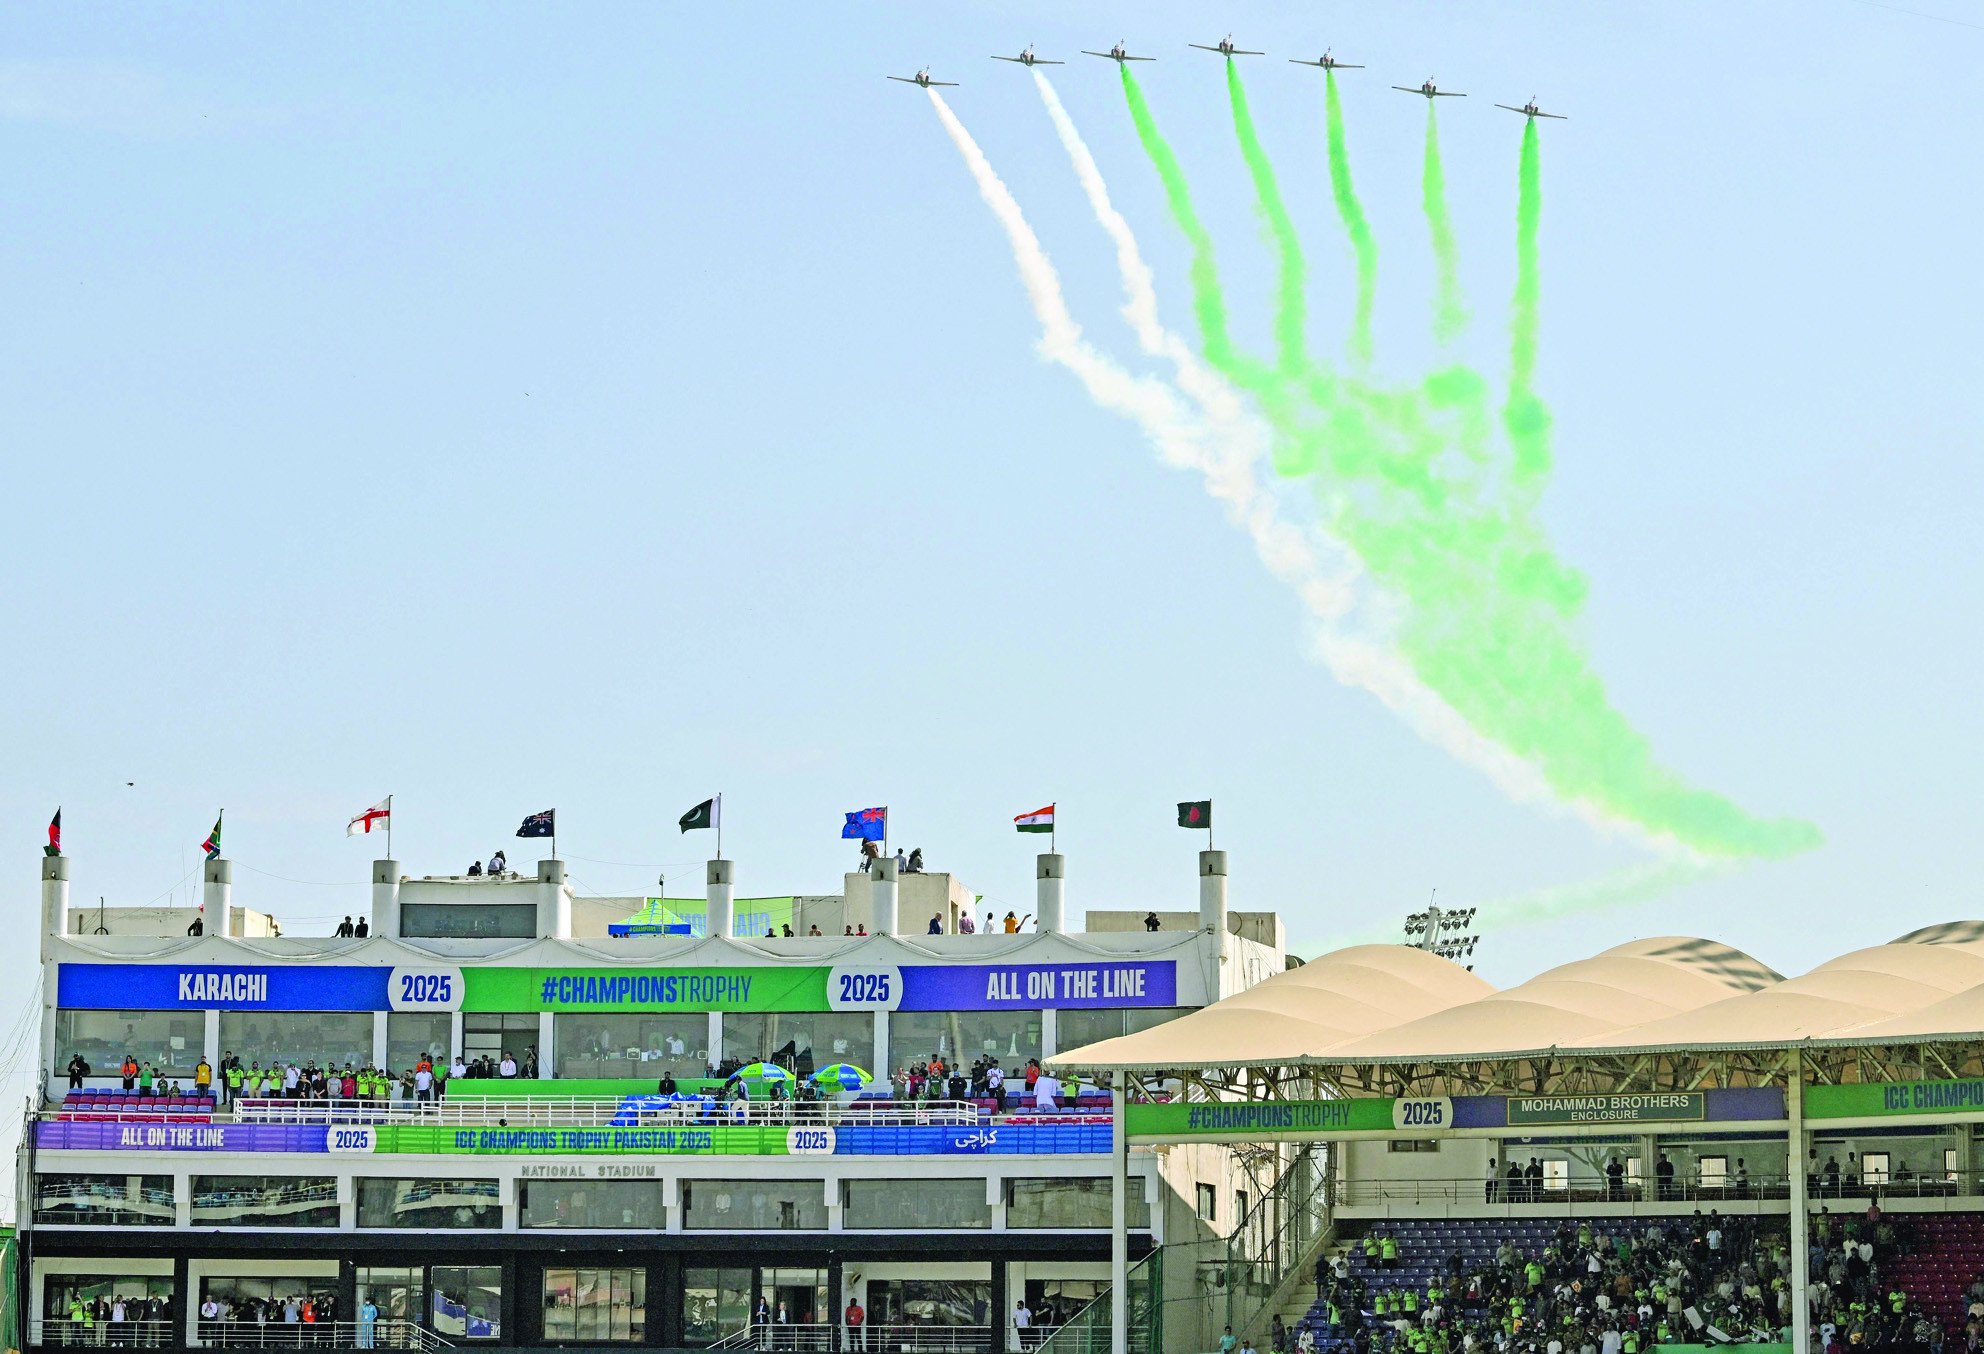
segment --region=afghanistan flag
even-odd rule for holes
[[[200,847],[208,860],[217,859],[221,853],[221,843],[223,811],[217,814],[216,822],[212,830]]]
[[[1052,833],[1055,828],[1055,805],[1051,804],[1035,811],[1015,816],[1014,825],[1019,832],[1030,833]]]
[[[1177,825],[1188,829],[1211,830],[1212,801],[1208,800],[1179,802],[1177,806]]]
[[[555,836],[555,809],[534,813],[524,818],[515,835],[520,838],[549,838]]]
[[[685,833],[691,830],[709,829],[714,826],[716,806],[715,798],[703,801],[682,815],[678,821],[681,831]]]
[[[58,807],[47,829],[48,840],[44,850],[46,856],[52,857],[61,856],[61,809]]]

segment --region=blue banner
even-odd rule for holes
[[[136,1010],[196,1009],[353,1012],[389,1010],[389,979],[393,970],[385,966],[325,965],[266,966],[61,963],[58,970],[56,1005],[61,1009]]]
[[[962,966],[902,965],[900,1002],[892,1009],[907,1011],[952,1011],[997,1009],[1169,1007],[1177,1005],[1176,961],[1150,960],[1051,964],[1003,964]]]

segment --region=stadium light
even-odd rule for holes
[[[1430,900],[1428,908],[1407,915],[1404,925],[1407,944],[1458,963],[1471,958],[1479,941],[1479,936],[1467,934],[1477,915],[1478,908],[1452,909],[1443,910]],[[1467,963],[1465,967],[1471,971],[1473,964]]]

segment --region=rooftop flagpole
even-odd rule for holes
[[[722,810],[722,792],[716,792],[714,807],[714,815],[718,849],[716,854],[718,859],[723,859],[722,838],[723,819]]]

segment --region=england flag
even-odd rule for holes
[[[387,799],[353,817],[348,823],[347,832],[348,837],[386,830],[390,825],[391,803],[392,797],[388,795]]]

